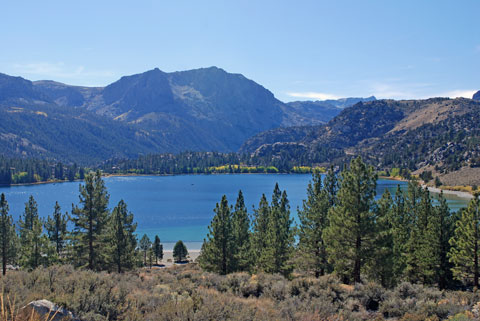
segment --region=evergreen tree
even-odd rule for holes
[[[24,212],[22,216],[19,221],[20,235],[21,238],[27,233],[33,229],[34,222],[38,217],[38,206],[32,194],[29,198],[28,200],[25,204],[25,207]]]
[[[201,255],[199,259],[200,264],[204,269],[224,275],[234,271],[234,242],[232,226],[231,208],[228,204],[227,198],[224,194],[219,205],[218,202],[214,210],[215,214],[209,227],[209,232],[202,246]]]
[[[85,266],[90,269],[95,270],[99,270],[106,265],[106,260],[105,253],[102,248],[106,243],[106,230],[109,212],[107,208],[109,197],[105,184],[101,177],[101,174],[98,170],[96,174],[90,173],[85,176],[85,184],[80,186],[80,201],[81,207],[75,206],[72,210],[74,228],[73,233],[73,243],[76,256],[75,256],[79,266]]]
[[[327,195],[329,206],[329,207],[333,207],[335,205],[336,201],[339,184],[338,183],[337,177],[333,169],[332,165],[329,170],[328,170],[324,180],[324,189]]]
[[[154,251],[156,265],[158,263],[159,258],[161,261],[163,258],[163,246],[161,243],[160,239],[157,234],[154,240],[153,249]]]
[[[395,273],[395,265],[393,231],[393,201],[390,193],[388,189],[386,189],[381,198],[377,203],[376,230],[374,251],[372,259],[369,263],[369,270],[371,278],[378,278],[383,287],[392,287],[396,284]]]
[[[266,244],[267,232],[269,222],[270,212],[270,207],[267,200],[265,194],[262,194],[258,209],[254,210],[253,233],[251,238],[252,242],[251,246],[252,252],[252,256],[254,260],[255,269],[260,271],[260,268],[263,264],[262,260],[264,257],[264,252],[266,248]]]
[[[184,243],[180,240],[179,241],[178,240],[174,246],[173,251],[174,262],[182,262],[186,259],[188,255],[188,251],[187,248]]]
[[[246,271],[250,270],[252,262],[251,253],[250,228],[250,219],[246,207],[242,191],[240,189],[233,214],[232,220],[234,256],[234,271]]]
[[[152,244],[150,239],[149,238],[146,234],[144,234],[139,243],[139,246],[142,251],[143,251],[144,256],[143,263],[145,267],[147,264],[147,251],[151,248]]]
[[[407,243],[410,237],[410,233],[412,224],[410,216],[407,207],[404,193],[398,184],[391,212],[392,217],[391,220],[392,227],[393,249],[394,271],[394,279],[398,281],[403,278],[407,264]]]
[[[286,276],[289,275],[293,268],[290,261],[293,248],[294,236],[292,228],[292,221],[290,218],[290,208],[288,199],[285,191],[281,192],[277,183],[273,193],[269,215],[266,234],[265,246],[260,259],[262,264],[259,268],[268,273],[280,273]]]
[[[425,189],[420,189],[411,193],[420,194],[419,201],[413,211],[413,224],[411,233],[407,244],[408,248],[407,259],[407,266],[406,271],[408,279],[412,282],[421,282],[424,284],[432,284],[436,281],[435,277],[438,269],[438,265],[440,260],[439,256],[440,244],[437,236],[439,233],[437,221],[435,215],[435,210],[432,204],[430,193]]]
[[[63,214],[61,213],[61,209],[57,201],[54,208],[53,217],[48,217],[45,225],[50,241],[55,244],[56,253],[60,257],[65,245],[68,236],[67,225],[69,218],[67,213]]]
[[[48,244],[42,235],[43,231],[43,224],[40,219],[38,213],[38,206],[33,196],[30,196],[28,201],[25,204],[25,209],[23,214],[19,221],[20,243],[20,264],[25,267],[32,269],[38,268],[42,262],[42,256]]]
[[[450,241],[451,247],[449,254],[450,262],[454,264],[452,271],[455,279],[462,281],[468,285],[473,284],[474,287],[479,288],[479,259],[480,223],[480,201],[478,195],[470,201],[467,209],[462,211],[460,219],[456,223],[454,234]]]
[[[327,188],[322,186],[322,179],[320,173],[313,173],[312,180],[308,185],[307,192],[307,200],[303,200],[303,208],[298,210],[298,214],[300,222],[299,231],[299,246],[300,257],[298,261],[309,270],[314,271],[316,277],[323,275],[329,270],[329,265],[327,260],[327,256],[324,238],[324,233],[325,229],[328,225],[328,212],[330,208],[334,203],[329,196],[329,192]]]
[[[152,268],[155,255],[154,250],[152,245],[148,250],[148,260],[150,270]]]
[[[376,215],[374,199],[376,194],[376,181],[377,177],[372,167],[365,164],[360,157],[352,160],[348,170],[345,169],[341,174],[340,187],[337,196],[337,203],[329,212],[329,225],[325,231],[325,239],[330,262],[332,263],[337,274],[343,277],[346,282],[352,280],[355,282],[361,282],[361,271],[363,266],[372,256],[375,244],[376,222]]]
[[[6,268],[8,263],[12,261],[15,255],[14,251],[15,249],[16,235],[12,217],[8,215],[9,207],[4,194],[2,193],[0,196],[0,253],[2,261],[2,272],[4,276],[6,273]]]
[[[442,190],[439,197],[439,205],[435,208],[437,231],[436,237],[440,246],[438,251],[439,255],[439,262],[436,276],[438,285],[440,289],[444,289],[452,285],[453,281],[452,269],[453,267],[448,258],[448,254],[450,250],[450,245],[449,240],[453,237],[455,224],[455,216],[451,214]]]
[[[135,235],[136,225],[133,221],[134,218],[132,213],[127,210],[127,206],[123,200],[121,200],[112,212],[109,223],[109,231],[108,244],[110,252],[109,257],[116,268],[118,273],[122,273],[126,269],[130,269],[134,267],[134,262],[136,243],[136,239]]]

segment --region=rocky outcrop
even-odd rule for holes
[[[478,91],[473,95],[472,99],[475,100],[480,101],[480,91]]]

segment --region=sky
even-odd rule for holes
[[[15,0],[1,2],[0,7],[0,72],[33,80],[50,79],[74,85],[104,86],[117,80],[122,76],[143,72],[157,67],[166,72],[216,66],[233,73],[240,73],[272,91],[281,101],[333,99],[343,97],[363,97],[374,95],[378,98],[406,99],[436,97],[469,97],[480,88],[480,1],[409,0],[295,1],[280,0],[204,1],[171,0],[167,1],[88,1]]]

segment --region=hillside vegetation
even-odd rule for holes
[[[472,168],[474,173],[469,179],[458,182],[471,185],[480,183],[480,173],[477,169],[480,164],[480,133],[478,127],[480,116],[480,102],[469,99],[434,98],[425,100],[407,100],[403,101],[381,100],[357,104],[344,110],[340,114],[325,125],[305,127],[300,131],[296,128],[283,128],[259,134],[246,142],[241,149],[244,152],[250,152],[257,156],[273,158],[283,155],[288,158],[298,158],[298,148],[304,151],[303,161],[313,163],[342,163],[356,155],[362,155],[365,160],[381,169],[404,168],[421,173],[425,170],[432,170],[449,184],[449,173]]]

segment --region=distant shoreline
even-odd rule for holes
[[[277,175],[281,174],[286,175],[306,175],[310,173],[212,173],[208,174],[202,173],[194,173],[172,174],[148,174],[126,173],[107,173],[102,175],[102,177],[143,177],[152,176],[156,177],[188,175],[230,175],[234,174],[247,175],[255,174],[266,175]],[[431,192],[435,193],[439,193],[442,191],[446,194],[457,196],[457,197],[467,199],[472,199],[473,195],[469,192],[444,189],[429,186],[422,184],[421,186],[428,189]],[[0,188],[5,187],[28,186],[48,184],[64,183],[71,182],[82,182],[82,179],[77,179],[72,181],[64,180],[52,180],[39,182],[29,183],[25,183],[13,184],[6,186],[0,186]],[[377,178],[387,180],[396,181],[400,181],[407,182],[408,180],[404,178],[399,177],[385,176],[380,176]]]
[[[262,175],[306,175],[312,173],[211,173],[207,174],[203,173],[192,173],[170,174],[143,174],[129,173],[125,174],[121,173],[115,174],[108,173],[106,174],[102,174],[102,177],[145,177],[149,176],[162,177],[170,176],[193,175],[233,175],[237,174],[244,175],[251,175],[255,174]],[[79,182],[83,182],[83,179],[76,179],[72,181],[66,180],[53,180],[36,182],[28,183],[21,183],[6,185],[0,185],[0,188],[5,187],[25,186],[38,185],[49,184]]]
[[[474,196],[468,192],[451,190],[432,187],[426,185],[422,185],[422,187],[427,189],[429,192],[436,193],[440,194],[442,191],[444,195],[445,194],[453,195],[459,197],[459,198],[472,199]]]

